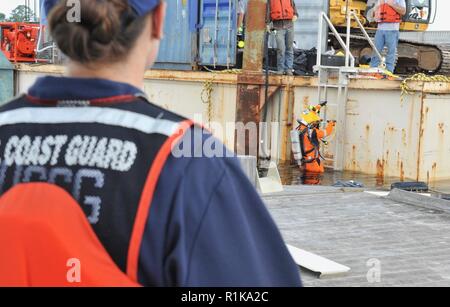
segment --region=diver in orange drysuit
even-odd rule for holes
[[[328,121],[327,125],[325,129],[320,129],[320,124],[322,120],[318,114],[320,114],[320,110],[325,104],[314,106],[310,106],[308,110],[304,111],[300,120],[298,120],[299,124],[298,130],[300,131],[300,144],[302,155],[302,164],[306,173],[317,173],[319,174],[324,173],[324,169],[323,158],[320,152],[320,142],[326,143],[325,138],[333,133],[336,122],[334,121]]]

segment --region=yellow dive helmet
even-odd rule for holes
[[[314,111],[310,110],[307,110],[303,112],[301,118],[301,123],[307,126],[311,124],[316,122],[320,122],[321,120],[320,116]]]

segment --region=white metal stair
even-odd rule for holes
[[[364,71],[366,73],[371,72],[375,73],[384,71],[378,68],[364,69],[355,67],[355,59],[351,52],[350,43],[351,21],[356,20],[358,25],[366,38],[380,59],[383,66],[385,61],[373,43],[370,37],[355,13],[350,10],[347,15],[347,30],[346,43],[342,38],[325,12],[321,12],[319,19],[319,26],[317,60],[317,64],[314,68],[318,75],[318,98],[320,103],[327,102],[327,106],[323,110],[324,125],[326,125],[326,121],[331,119],[336,121],[335,148],[333,156],[333,163],[334,169],[340,171],[344,169],[344,150],[345,140],[344,138],[346,126],[346,109],[348,97],[348,87],[351,77],[355,76]],[[323,43],[328,39],[328,35],[322,35],[329,32],[323,30],[326,26],[336,38],[345,52],[345,66],[328,66],[322,65],[322,54],[324,54],[323,46],[327,45]],[[329,89],[337,89],[337,97],[335,101],[329,101]],[[336,118],[327,118],[327,108],[336,108]],[[332,78],[336,82],[329,83]]]

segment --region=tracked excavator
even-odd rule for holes
[[[396,73],[401,74],[410,74],[422,72],[434,74],[441,74],[450,75],[450,43],[438,45],[400,39],[398,48]],[[363,24],[369,34],[374,37],[377,25],[374,16],[374,11],[377,4],[378,0],[329,0],[329,15],[333,24],[338,30],[344,38],[345,37],[347,22],[346,16],[348,11],[353,11],[358,17]],[[435,18],[437,13],[437,0],[406,0],[407,12],[404,16],[400,28],[400,32],[407,31],[422,32],[426,31]],[[352,21],[351,44],[351,51],[359,63],[363,63],[366,59],[372,55],[373,51],[371,47],[358,28],[356,21]],[[336,49],[341,49],[337,40],[333,35],[330,35],[330,45]]]

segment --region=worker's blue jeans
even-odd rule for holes
[[[294,28],[292,28],[276,30],[277,54],[278,72],[283,73],[288,71],[292,72],[293,68],[294,56],[294,50],[293,46],[294,40]]]
[[[397,50],[399,38],[399,31],[395,31],[377,30],[375,38],[375,43],[376,47],[380,53],[383,51],[384,47],[387,47],[388,51],[386,58],[386,67],[390,72],[394,72],[396,62]],[[371,67],[377,67],[380,65],[380,61],[374,52],[371,62]]]

